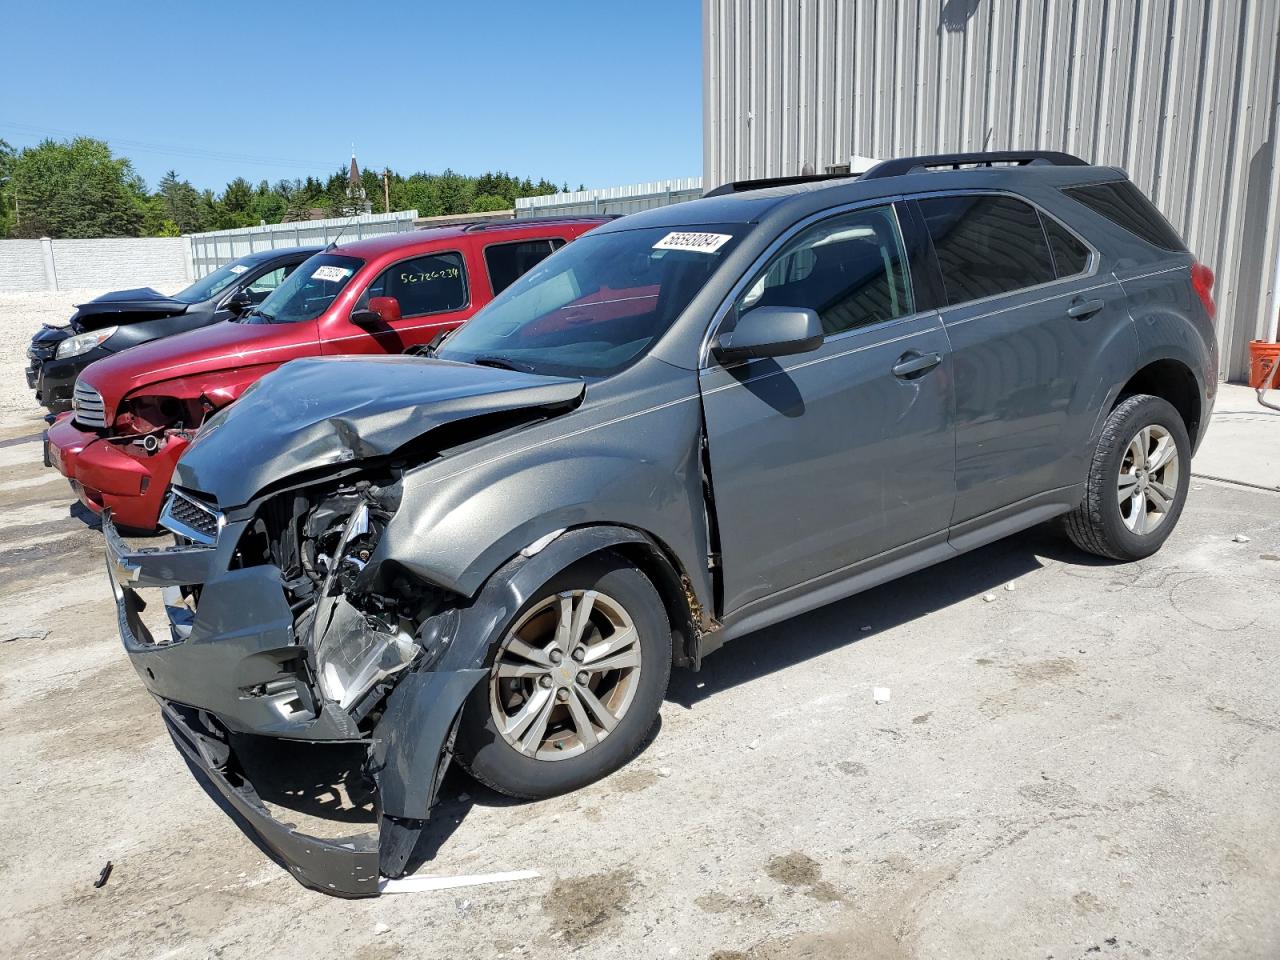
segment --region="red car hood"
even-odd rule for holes
[[[109,421],[123,398],[139,388],[182,377],[196,377],[233,369],[261,365],[271,368],[289,360],[319,354],[316,326],[313,322],[285,324],[253,324],[225,321],[213,325],[146,343],[96,361],[82,372],[79,379],[94,387],[102,397]]]

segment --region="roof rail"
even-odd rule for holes
[[[615,213],[609,214],[571,214],[524,218],[514,218],[507,220],[491,220],[474,222],[464,226],[464,232],[476,232],[491,229],[509,228],[515,226],[550,224],[565,222],[579,222],[585,220],[603,219],[608,220],[617,219],[623,215]]]
[[[890,159],[878,164],[862,175],[862,179],[878,179],[938,168],[958,169],[964,166],[993,166],[997,164],[1007,164],[1023,166],[1035,164],[1046,164],[1060,166],[1089,166],[1086,161],[1073,155],[1057,151],[1028,150],[1024,151],[998,151],[928,155]]]
[[[837,179],[854,179],[858,174],[840,173],[809,174],[737,181],[726,183],[704,192],[703,198],[720,196],[754,190],[812,182],[827,181]]]

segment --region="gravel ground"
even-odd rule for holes
[[[1280,955],[1280,714],[1275,597],[1280,594],[1280,494],[1197,480],[1180,526],[1159,556],[1124,566],[1084,557],[1042,531],[1031,532],[736,642],[709,658],[702,673],[676,672],[656,737],[631,766],[593,787],[543,803],[511,803],[451,772],[422,854],[424,875],[536,869],[536,881],[346,902],[305,891],[259,850],[190,775],[120,648],[97,534],[71,506],[62,480],[39,465],[38,412],[29,402],[0,413],[0,641],[32,628],[49,635],[0,642],[0,886],[0,956],[35,958],[442,957],[696,958],[704,960],[807,958],[1273,958]],[[300,795],[272,794],[274,801],[305,816],[334,807],[330,784],[319,780]],[[108,859],[115,869],[103,889],[92,885]],[[891,688],[889,703],[873,703],[873,687]]]
[[[98,289],[51,292],[0,292],[0,410],[15,413],[29,412],[33,405],[32,393],[27,387],[23,371],[27,364],[25,352],[32,335],[45,323],[64,325],[74,312],[77,304],[86,302],[109,291]],[[162,285],[156,289],[167,294],[182,290],[182,285]]]

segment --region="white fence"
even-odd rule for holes
[[[324,245],[340,237],[343,242],[390,233],[400,233],[415,229],[416,209],[388,214],[374,214],[202,233],[170,238],[55,239],[0,240],[0,291],[29,291],[97,288],[122,289],[143,286],[170,286],[186,284],[237,258],[256,251],[295,246]]]
[[[188,283],[192,278],[187,238],[64,239],[0,240],[0,291],[31,291],[94,288],[123,289],[146,285],[170,285]]]
[[[191,234],[184,239],[189,241],[193,276],[200,277],[237,258],[257,251],[286,247],[326,245],[340,236],[343,242],[391,233],[406,232],[415,229],[417,209],[383,214],[366,214],[353,217],[294,222],[231,230]]]
[[[702,195],[702,177],[691,177],[650,182],[625,186],[577,191],[516,199],[516,219],[556,215],[580,215],[611,214],[624,215],[697,198]]]

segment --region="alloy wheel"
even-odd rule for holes
[[[1117,480],[1118,505],[1124,525],[1132,532],[1139,535],[1149,534],[1165,520],[1175,505],[1179,483],[1180,461],[1176,444],[1170,432],[1157,423],[1141,428],[1130,441],[1123,455]]]
[[[490,675],[490,708],[496,728],[509,745],[525,756],[541,760],[559,760],[577,756],[594,747],[614,730],[634,701],[642,667],[640,638],[630,616],[618,602],[597,590],[575,590],[550,596],[526,612],[507,634],[499,648]]]

